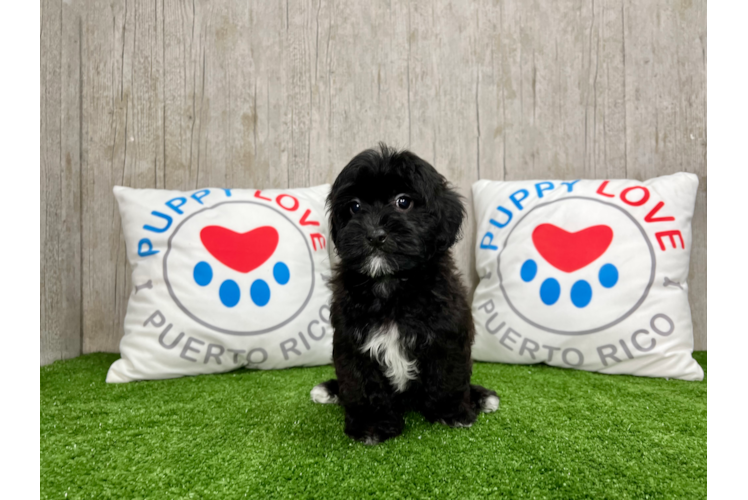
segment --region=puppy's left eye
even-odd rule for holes
[[[413,207],[413,200],[406,196],[398,196],[395,203],[397,208],[401,211],[406,211]]]

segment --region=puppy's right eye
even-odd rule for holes
[[[361,208],[360,203],[355,201],[350,204],[350,210],[351,214],[356,214],[360,212]]]

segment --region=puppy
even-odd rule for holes
[[[338,176],[328,198],[331,233],[340,261],[333,270],[331,320],[334,331],[333,357],[337,378],[318,385],[310,391],[314,402],[341,404],[345,410],[345,433],[354,439],[371,445],[397,436],[403,432],[405,411],[420,411],[429,422],[440,422],[453,427],[471,427],[480,412],[492,412],[498,408],[499,400],[495,392],[470,383],[472,367],[471,355],[474,327],[464,288],[449,251],[458,239],[465,212],[460,197],[430,164],[409,151],[397,152],[380,143],[379,150],[366,150],[354,157]]]

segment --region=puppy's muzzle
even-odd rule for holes
[[[387,235],[383,228],[375,228],[367,231],[366,237],[369,244],[375,248],[379,248],[384,244],[387,239]]]

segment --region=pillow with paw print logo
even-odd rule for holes
[[[325,200],[331,186],[324,185],[309,188],[280,190],[204,189],[187,192],[115,187],[132,275],[132,290],[129,299],[120,349],[122,357],[109,368],[107,383],[223,372],[242,367],[268,369],[327,364],[331,362],[332,331],[329,321],[331,293],[326,282],[330,275],[328,244],[328,225],[325,215]]]
[[[517,181],[511,182],[479,180],[472,186],[477,223],[476,263],[479,280],[473,303],[476,337],[472,356],[477,360],[524,364],[539,363],[606,373],[702,380],[704,372],[692,357],[693,335],[687,286],[691,241],[691,222],[699,179],[694,174],[680,173],[642,182],[634,180]]]

